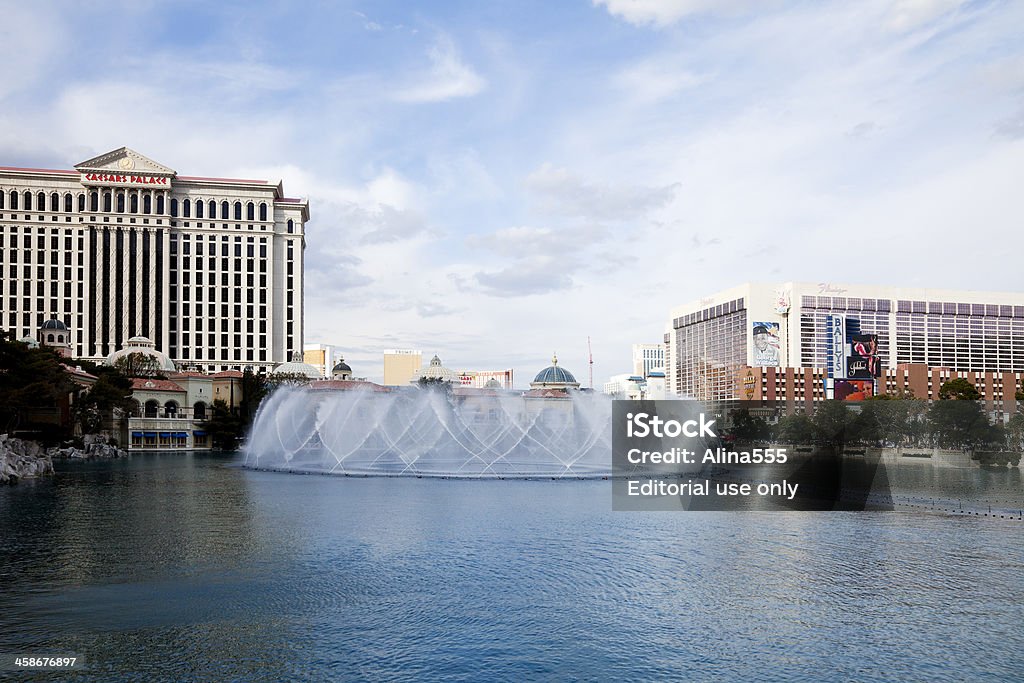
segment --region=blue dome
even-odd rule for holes
[[[64,322],[57,319],[53,318],[45,320],[42,326],[42,329],[63,330],[68,330]]]
[[[547,385],[570,385],[578,388],[579,385],[572,373],[558,366],[557,356],[552,358],[552,365],[541,370],[536,376],[530,386]]]
[[[576,383],[574,376],[568,371],[563,368],[554,365],[546,368],[540,371],[535,378],[534,383],[565,383],[572,384]]]

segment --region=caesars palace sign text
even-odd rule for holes
[[[83,173],[81,183],[86,184],[120,185],[127,186],[155,186],[170,187],[170,178],[166,176],[127,174]]]

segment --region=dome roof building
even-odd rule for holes
[[[552,365],[545,368],[538,373],[530,386],[534,389],[578,389],[580,385],[576,380],[572,373],[558,365],[557,356],[553,356],[552,361]]]
[[[35,338],[30,335],[27,335],[18,340],[20,342],[26,344],[30,348],[34,349],[39,347],[39,343]]]
[[[109,366],[114,366],[119,359],[126,357],[134,353],[141,353],[150,356],[156,360],[158,369],[162,371],[174,372],[176,369],[175,363],[165,354],[156,349],[153,341],[143,336],[135,336],[128,339],[125,347],[107,356],[104,363]]]
[[[41,345],[52,348],[60,355],[64,357],[70,357],[71,353],[71,335],[70,331],[65,323],[54,316],[44,321],[40,327],[38,333],[38,340]]]
[[[343,357],[339,357],[339,361],[334,367],[331,372],[331,379],[344,380],[351,379],[352,373],[351,367],[345,362]]]
[[[301,351],[296,351],[291,354],[292,360],[279,365],[270,373],[273,375],[301,375],[312,380],[323,378],[319,370],[314,366],[307,363],[303,362],[303,355]]]
[[[455,372],[443,366],[439,357],[435,354],[431,360],[428,367],[420,373],[418,377],[414,378],[411,382],[415,384],[421,379],[432,380],[439,380],[456,384],[460,383],[459,375]]]

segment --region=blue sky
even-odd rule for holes
[[[945,0],[871,0],[856,3],[723,0],[615,0],[548,2],[287,2],[199,3],[131,2],[4,3],[5,76],[0,81],[0,165],[69,166],[124,144],[182,173],[283,179],[287,194],[310,197],[312,218],[307,230],[306,340],[339,345],[358,374],[380,378],[383,348],[419,348],[455,368],[514,368],[522,385],[557,351],[563,364],[585,379],[587,335],[594,339],[595,384],[629,368],[629,344],[659,341],[671,307],[740,282],[800,280],[1020,291],[1021,283],[1024,147],[1024,3]]]

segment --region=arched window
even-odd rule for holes
[[[193,418],[197,420],[202,420],[206,419],[206,404],[201,401],[194,403],[193,412]]]
[[[143,213],[148,214],[152,213],[152,198],[151,194],[147,192],[143,197]]]
[[[187,218],[191,216],[191,201],[188,199],[184,199],[182,202],[182,216]]]
[[[235,220],[242,220],[242,205],[240,201],[236,201],[234,205],[234,216]]]
[[[259,221],[267,221],[267,203],[261,203],[259,213]]]
[[[97,191],[92,191],[90,197],[90,210],[95,212],[99,210],[99,195]]]
[[[71,213],[73,210],[73,198],[70,193],[65,195],[64,200],[64,211],[67,213]]]
[[[16,191],[12,190],[10,193],[10,209],[14,210],[18,210],[18,195]]]
[[[54,342],[54,335],[51,333],[47,335],[47,342],[51,343]]]
[[[178,200],[172,197],[170,204],[170,213],[172,217],[178,217]]]
[[[255,220],[255,208],[253,202],[248,202],[246,209],[247,215],[247,220],[251,221]]]
[[[287,232],[289,233],[293,233],[294,231],[294,225],[293,220],[289,219],[287,222]]]
[[[117,195],[117,212],[122,214],[125,210],[125,197],[123,192],[119,192]]]
[[[39,192],[36,199],[37,203],[37,210],[42,211],[46,209],[46,196],[44,192]]]
[[[80,193],[78,196],[78,211],[83,213],[86,209],[86,197],[84,193]]]
[[[64,338],[63,334],[58,334],[57,337],[57,342],[62,344],[64,342]]]
[[[130,213],[138,213],[139,210],[138,193],[137,191],[130,194]]]
[[[103,198],[103,212],[112,212],[112,197],[110,191],[104,193]]]
[[[195,203],[195,208],[196,218],[204,218],[204,202],[201,200],[197,200]]]
[[[227,220],[229,216],[229,204],[226,200],[221,203],[221,210],[220,219]]]
[[[173,417],[177,416],[179,406],[176,401],[171,400],[166,402],[164,408],[166,417]]]
[[[60,211],[60,196],[56,193],[52,193],[50,200],[50,210],[54,212]]]
[[[24,191],[24,210],[28,211],[32,209],[32,194],[28,191]]]
[[[156,400],[152,399],[146,402],[145,407],[145,417],[150,418],[154,418],[158,416],[159,403]]]
[[[4,209],[5,200],[6,196],[6,192],[0,191],[0,210]]]
[[[158,194],[157,199],[156,213],[163,216],[164,212],[165,202],[163,194]]]
[[[210,200],[208,204],[208,209],[209,209],[208,213],[210,219],[216,219],[216,203],[214,200]]]

